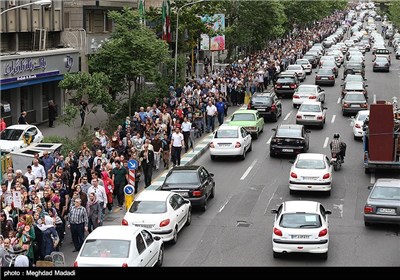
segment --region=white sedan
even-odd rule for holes
[[[299,80],[303,82],[306,78],[306,73],[302,66],[301,65],[293,64],[291,66],[290,64],[286,70],[286,72],[293,72],[297,74]]]
[[[292,194],[296,191],[323,191],[330,195],[332,183],[332,166],[329,159],[326,155],[322,154],[314,153],[302,153],[297,155],[296,160],[294,161],[290,171],[289,180],[289,186],[290,194]]]
[[[322,106],[321,102],[314,102],[306,101],[301,104],[296,116],[296,124],[311,125],[316,125],[322,128],[323,128],[325,123],[326,117],[326,107]]]
[[[133,226],[146,228],[153,234],[161,237],[164,242],[171,241],[174,245],[177,241],[178,237],[178,232],[186,225],[190,225],[191,221],[191,204],[189,200],[185,199],[180,195],[176,193],[168,191],[163,191],[147,190],[142,192],[136,197],[129,210],[125,215],[122,221],[122,225],[127,226]]]
[[[297,88],[292,97],[293,107],[298,107],[305,101],[319,101],[322,103],[326,102],[325,101],[325,91],[319,86],[317,85],[303,84]]]
[[[222,125],[218,129],[214,134],[213,138],[209,144],[210,150],[211,159],[214,160],[218,156],[240,156],[244,160],[246,156],[246,152],[252,150],[252,138],[250,133],[240,126],[226,126]]]
[[[44,137],[42,133],[36,126],[32,125],[12,125],[3,130],[0,135],[0,144],[1,152],[5,152],[7,153],[12,152],[24,147],[28,146],[28,143],[40,143]]]
[[[363,111],[359,111],[352,121],[352,123],[354,138],[356,140],[363,137],[363,129],[364,121],[368,118],[369,114],[369,110],[361,110]]]
[[[271,211],[275,216],[272,236],[273,254],[274,258],[280,257],[282,253],[314,253],[321,254],[322,259],[327,259],[328,255],[329,239],[329,229],[328,216],[332,211],[326,210],[320,202],[308,201],[301,201],[287,201],[282,203],[278,208]]]
[[[147,230],[142,228],[135,227],[113,226],[104,226],[98,227],[87,236],[74,263],[74,267],[102,267],[107,266],[116,267],[161,266],[163,261],[164,253],[164,246],[160,237],[154,236]]]
[[[307,75],[308,73],[308,75],[312,73],[312,66],[309,61],[308,59],[297,59],[296,61],[296,65],[301,65],[306,73]]]

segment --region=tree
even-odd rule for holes
[[[394,1],[390,1],[388,10],[389,12],[389,19],[394,23],[396,27],[400,27],[400,0],[396,0]]]
[[[97,113],[97,108],[100,104],[106,113],[111,114],[115,112],[117,105],[109,93],[109,78],[103,73],[88,73],[85,72],[81,73],[69,73],[65,74],[64,79],[59,82],[59,87],[69,91],[71,95],[77,102],[64,106],[64,114],[62,118],[64,122],[69,126],[71,126],[76,118],[79,111],[79,101],[84,97],[88,99],[90,103],[88,109],[89,113]]]

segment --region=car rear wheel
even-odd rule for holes
[[[274,122],[277,122],[278,118],[277,114],[274,114],[272,118],[273,123]]]
[[[176,244],[178,239],[178,230],[176,225],[173,231],[173,237],[171,241],[172,244]]]
[[[243,149],[243,154],[241,156],[241,160],[245,160],[246,156],[246,151],[247,150]]]
[[[201,205],[201,209],[204,213],[207,209],[207,198],[205,198],[205,200],[202,206]]]
[[[209,196],[211,199],[215,197],[215,186],[214,186],[211,191],[210,196]]]
[[[214,155],[212,155],[210,156],[211,160],[216,160],[216,156]]]
[[[164,245],[162,244],[160,248],[160,249],[157,261],[155,265],[157,267],[161,267],[163,263],[164,253]]]
[[[323,260],[327,260],[328,258],[328,252],[323,253],[321,255],[321,259]]]
[[[280,258],[281,257],[281,253],[280,253],[273,251],[273,257],[276,258]]]
[[[367,222],[365,220],[364,224],[366,227],[370,227],[372,224],[373,223]]]
[[[185,225],[188,226],[191,224],[191,207],[188,211],[187,215],[187,219]]]
[[[251,141],[249,148],[248,147],[248,152],[251,152],[252,150],[252,143]]]
[[[296,194],[295,193],[295,191],[291,189],[289,189],[289,191],[290,195]]]
[[[254,139],[258,139],[259,135],[259,131],[257,130],[256,134],[254,135]]]

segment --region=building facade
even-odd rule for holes
[[[27,111],[27,121],[32,124],[45,122],[48,118],[48,100],[54,100],[60,114],[63,108],[65,99],[63,90],[58,87],[58,83],[66,72],[77,72],[79,63],[79,52],[72,48],[65,48],[60,39],[63,28],[63,1],[52,0],[50,5],[41,5],[32,4],[38,0],[9,0],[0,2],[0,9],[1,13],[0,20],[1,52],[0,69],[0,91],[1,115],[8,125],[16,124],[21,111]]]

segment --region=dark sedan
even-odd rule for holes
[[[346,94],[348,92],[359,92],[363,93],[366,98],[368,99],[368,93],[366,87],[369,87],[363,82],[359,82],[353,81],[351,82],[346,82],[342,90],[342,99]]]
[[[208,199],[213,198],[215,194],[215,187],[214,174],[210,173],[202,166],[174,166],[168,173],[161,187],[161,190],[172,191],[178,193],[182,196],[190,201],[192,206],[196,207],[197,206],[201,208],[204,212],[207,208]]]
[[[270,148],[270,156],[274,157],[278,154],[287,154],[296,155],[308,151],[309,147],[309,131],[305,129],[303,125],[291,124],[282,124],[273,129],[274,133],[271,139]]]
[[[275,83],[275,93],[276,93],[278,97],[280,97],[284,95],[291,97],[293,96],[293,94],[299,85],[299,82],[296,76],[294,74],[291,76],[278,76],[278,78],[276,82]]]
[[[347,93],[342,100],[342,112],[343,116],[347,115],[348,114],[355,114],[359,111],[364,110],[368,110],[368,103],[363,93],[357,92],[347,92]]]
[[[321,68],[316,72],[315,80],[315,84],[318,85],[330,85],[334,86],[335,84],[335,76],[332,70],[333,69]]]
[[[260,115],[264,117],[264,119],[269,118],[273,121],[276,122],[278,119],[282,114],[282,103],[281,101],[274,92],[264,92],[262,93],[255,93],[251,98],[250,102],[248,106],[248,109],[253,109],[258,111]]]

